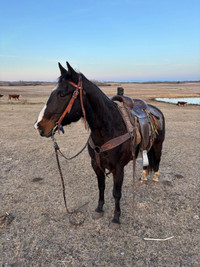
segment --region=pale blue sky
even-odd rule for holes
[[[0,80],[56,80],[59,75],[57,64],[59,62],[64,65],[67,60],[75,69],[80,71],[90,79],[124,81],[181,80],[200,80],[200,0],[194,0],[80,0],[0,0]]]

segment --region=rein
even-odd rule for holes
[[[63,197],[66,210],[67,214],[71,215],[77,215],[77,220],[74,216],[69,218],[70,223],[74,225],[79,225],[83,224],[86,218],[86,217],[82,211],[79,210],[90,202],[89,201],[85,203],[78,208],[72,211],[69,210],[67,204],[66,198],[65,185],[62,171],[59,159],[58,151],[66,160],[70,160],[76,157],[81,153],[83,152],[83,151],[86,147],[88,143],[88,140],[85,145],[77,154],[72,157],[68,158],[61,152],[59,147],[55,139],[54,135],[51,136],[51,137],[54,144],[54,148],[56,157],[57,164],[61,180],[63,192]]]

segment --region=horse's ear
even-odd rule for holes
[[[67,73],[67,71],[59,62],[58,64],[61,74],[62,75],[66,73]]]
[[[68,62],[66,62],[68,69],[68,73],[72,78],[73,80],[73,78],[76,79],[77,77],[77,73],[71,66]]]

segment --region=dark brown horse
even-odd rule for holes
[[[88,144],[88,149],[92,166],[97,176],[99,192],[99,202],[95,212],[103,213],[105,182],[105,169],[109,170],[113,175],[114,186],[113,187],[113,194],[115,201],[115,208],[113,222],[120,223],[120,205],[121,191],[124,175],[124,168],[130,160],[135,161],[141,148],[142,138],[136,138],[136,132],[141,136],[136,125],[133,129],[132,133],[128,133],[126,122],[116,103],[105,95],[96,85],[91,82],[82,74],[76,72],[67,62],[68,71],[59,64],[61,75],[59,78],[57,86],[52,92],[46,104],[40,113],[37,121],[34,126],[39,132],[41,136],[49,137],[53,135],[55,131],[61,129],[61,122],[63,126],[78,121],[81,117],[85,118],[91,131],[90,140]],[[157,108],[147,105],[151,109],[151,113],[156,112],[156,116],[159,126],[154,134],[151,145],[148,149],[149,166],[143,166],[143,179],[145,180],[148,170],[155,172],[155,180],[157,180],[162,148],[162,144],[164,140],[165,130],[164,116]]]

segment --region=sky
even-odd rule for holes
[[[89,79],[103,81],[169,81],[200,80],[200,0],[194,0],[69,0],[0,0],[0,80],[11,80],[54,81],[59,77],[58,61],[65,67],[67,60],[75,70],[83,73]]]

